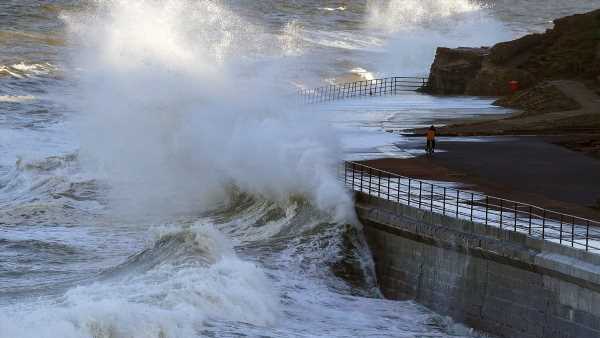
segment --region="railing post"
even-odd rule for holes
[[[387,184],[388,182],[387,189],[387,199],[390,200],[391,200],[390,188],[391,182],[391,174],[388,173],[388,180]]]
[[[433,196],[434,192],[434,188],[433,184],[430,184],[431,188],[430,203],[430,212],[433,212],[433,204],[434,194]]]
[[[360,170],[360,190],[362,194],[364,191],[364,179],[363,181],[364,175],[364,169],[361,165]]]
[[[397,178],[397,189],[398,187],[397,194],[397,202],[400,203],[400,198],[401,182],[401,178],[399,175]],[[409,180],[410,182],[410,179]],[[410,206],[410,203],[409,204]]]
[[[408,206],[410,206],[411,198],[411,192],[412,180],[413,179],[409,178],[408,183],[408,196],[407,198],[408,202]]]
[[[371,188],[372,180],[371,182],[373,175],[373,168],[372,170],[370,166],[369,168],[369,196],[371,196]]]
[[[533,209],[532,211],[532,206],[530,206],[529,209],[529,235],[533,234],[532,233],[532,215]]]
[[[500,206],[499,204],[500,210],[500,229],[503,229],[503,201],[504,200],[500,199]]]
[[[517,223],[518,211],[518,207],[516,201],[514,204],[514,230],[516,233],[517,229]]]
[[[590,222],[588,219],[586,229],[586,251],[589,251],[589,234],[590,226]]]
[[[486,200],[485,215],[485,224],[487,227],[488,223],[488,216],[489,200],[489,196],[486,196]]]
[[[380,198],[381,194],[381,175],[382,174],[378,173],[378,192],[377,190],[378,194],[378,198]]]
[[[575,231],[575,219],[576,218],[572,217],[572,227],[571,242],[571,246],[574,247]]]
[[[418,204],[420,210],[421,209],[422,201],[422,181],[419,181],[419,200]]]
[[[446,208],[445,210],[446,202],[446,187],[443,187],[443,207],[442,205],[443,212],[444,217],[446,214]]]
[[[542,221],[542,239],[546,238],[545,237],[545,232],[546,216],[546,210],[544,209]]]
[[[470,215],[470,220],[472,223],[473,219],[474,203],[474,193],[471,193],[471,198]]]
[[[456,217],[458,220],[459,216],[459,204],[460,194],[460,190],[457,190],[456,203]]]
[[[562,244],[563,230],[563,220],[564,216],[565,215],[561,214],[560,219],[560,229],[559,240],[559,244]]]
[[[355,188],[355,163],[353,162],[351,163],[352,177],[352,189],[354,192]]]

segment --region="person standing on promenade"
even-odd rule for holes
[[[426,135],[427,143],[426,148],[426,152],[430,155],[434,153],[435,149],[435,142],[436,130],[434,126],[433,125],[427,130]]]

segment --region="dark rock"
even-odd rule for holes
[[[489,57],[489,61],[497,65],[510,64],[513,59],[520,54],[529,52],[531,48],[542,43],[544,39],[544,34],[530,34],[532,35],[527,35],[519,39],[512,41],[499,43],[492,47]]]
[[[518,81],[521,89],[530,88],[541,82],[551,80],[578,80],[594,87],[600,87],[597,79],[600,75],[600,9],[588,13],[570,16],[555,20],[555,27],[542,34],[531,34],[512,41],[499,43],[491,48],[460,48],[454,49],[438,48],[430,74],[430,91],[439,94],[460,94],[490,96],[501,96],[511,93],[509,81]]]
[[[430,74],[429,83],[435,93],[451,95],[454,94],[464,94],[467,88],[468,83],[475,77],[481,68],[484,58],[489,52],[489,48],[458,48],[454,49],[439,47],[436,52],[436,62],[432,65]]]
[[[501,96],[509,94],[511,91],[509,82],[514,81],[520,82],[519,83],[520,88],[527,88],[533,85],[537,80],[527,71],[515,68],[497,66],[490,64],[485,64],[476,75],[473,79],[470,80],[464,93],[464,94],[476,96]]]
[[[493,103],[496,105],[522,110],[525,112],[520,116],[531,116],[555,112],[575,110],[581,108],[578,103],[566,95],[555,86],[553,82],[544,82],[529,89],[517,92],[513,95],[504,97]]]

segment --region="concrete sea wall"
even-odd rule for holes
[[[462,221],[358,193],[356,207],[358,215],[364,226],[364,233],[372,253],[381,290],[388,299],[415,300],[439,313],[451,316],[454,320],[495,335],[514,338],[573,338],[600,337],[600,256],[550,242],[529,238],[525,235],[466,221]]]

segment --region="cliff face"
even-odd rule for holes
[[[554,80],[579,80],[593,87],[600,87],[600,9],[591,12],[554,20],[555,27],[542,34],[532,34],[513,41],[500,43],[490,48],[460,48],[456,49],[438,48],[435,60],[431,68],[430,77],[431,92],[439,94],[460,94],[490,96],[502,96],[510,93],[509,81],[518,81],[523,89],[532,87],[543,81]]]
[[[429,80],[430,85],[434,92],[439,94],[454,95],[465,94],[469,83],[477,76],[481,69],[484,59],[489,53],[489,48],[459,48],[453,49],[441,47],[437,49],[435,61],[431,68]]]

